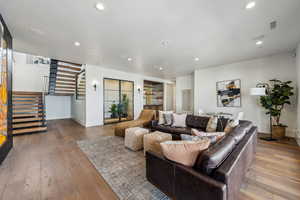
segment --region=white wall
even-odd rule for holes
[[[49,72],[50,66],[46,65],[26,64],[26,54],[15,52],[14,51],[13,58],[14,56],[13,71],[13,90],[16,91],[31,91],[42,92],[43,90],[43,84],[42,77],[45,76],[49,76]]]
[[[50,65],[46,65],[26,64],[27,55],[23,53],[15,52],[14,53],[13,76],[13,91],[22,91],[39,92],[43,92],[44,83],[42,77],[45,76],[49,76]],[[46,118],[49,120],[56,119],[71,118],[71,101],[70,97],[66,96],[46,96],[45,100],[46,104]]]
[[[299,42],[296,53],[296,57],[297,63],[296,61],[297,73],[297,79],[298,83],[297,87],[298,107],[297,111],[298,115],[297,120],[297,129],[298,127],[297,134],[297,138],[296,138],[299,145],[300,145],[300,44]]]
[[[176,112],[178,113],[182,112],[182,90],[191,89],[192,91],[192,97],[194,94],[194,78],[193,74],[185,76],[177,77],[176,78]],[[193,98],[191,101],[192,106],[193,108]]]
[[[87,65],[86,68],[86,127],[92,126],[103,125],[103,102],[104,104],[103,97],[103,78],[109,78],[125,80],[134,81],[134,117],[137,118],[143,108],[143,82],[145,79],[160,82],[171,82],[156,78],[143,76],[136,74],[132,73],[128,73],[116,70],[106,69],[108,68],[102,68],[99,66],[91,65]],[[92,85],[94,81],[97,81],[97,90],[95,91]],[[141,93],[138,92],[138,88],[141,88]]]
[[[46,116],[47,120],[72,118],[71,117],[71,106],[70,102],[71,102],[70,96],[47,96],[45,97],[46,107]]]
[[[296,86],[297,81],[296,72],[296,61],[291,53],[282,53],[284,54],[275,55],[254,60],[252,60],[209,68],[196,70],[194,74],[195,82],[194,105],[195,103],[194,111],[197,112],[200,108],[206,112],[219,112],[221,111],[236,114],[240,111],[245,112],[245,118],[254,122],[262,132],[269,132],[269,119],[262,107],[259,104],[259,98],[254,96],[249,96],[249,89],[256,86],[257,83],[262,82],[266,82],[271,79],[276,78],[285,81],[289,80],[293,81],[293,85]],[[230,80],[233,79],[241,79],[242,108],[218,108],[216,100],[216,81]],[[287,106],[283,113],[281,120],[284,124],[288,125],[287,134],[293,137],[297,126],[296,120],[297,116],[297,111],[296,96],[292,100],[292,106]]]

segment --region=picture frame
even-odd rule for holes
[[[232,79],[234,80],[229,80],[219,81],[216,83],[217,103],[217,107],[240,107],[242,106],[241,93],[241,80],[239,79]]]

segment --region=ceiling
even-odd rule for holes
[[[256,8],[246,11],[245,6],[248,0],[158,0],[100,0],[105,6],[105,10],[100,12],[95,9],[95,5],[99,0],[52,0],[46,1],[28,0],[24,1],[16,0],[0,0],[0,12],[3,16],[14,38],[14,49],[18,51],[86,64],[93,64],[114,69],[170,79],[174,77],[191,73],[194,69],[213,66],[265,56],[294,49],[300,40],[300,0],[256,0]],[[264,44],[260,48],[255,45],[255,38],[264,34]],[[273,19],[277,21],[278,27],[274,30],[270,30],[270,23]],[[81,42],[80,48],[74,45],[75,41]],[[127,61],[128,57],[132,58],[132,62]],[[199,61],[194,61],[195,57],[199,57]],[[162,72],[158,69],[163,66]]]

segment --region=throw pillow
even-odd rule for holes
[[[171,114],[167,113],[169,114],[164,114],[164,118],[165,122],[164,125],[168,125],[171,126],[173,122],[173,114],[169,113]]]
[[[207,138],[202,140],[196,141],[168,141],[160,143],[162,150],[164,156],[168,159],[186,166],[193,167],[198,157],[199,153],[205,150],[209,147],[210,142]]]
[[[206,132],[216,132],[218,120],[218,117],[216,116],[211,116],[209,120],[206,128]]]
[[[172,111],[159,111],[159,115],[158,124],[160,125],[165,124],[165,121],[164,114],[171,114],[174,112]]]
[[[174,113],[173,116],[173,122],[172,126],[175,127],[186,127],[186,120],[187,114],[178,114]]]
[[[211,136],[215,136],[217,137],[217,141],[218,140],[222,139],[225,135],[225,132],[206,132],[198,131],[197,129],[193,129],[191,130],[192,134],[192,135],[196,136],[205,137]]]
[[[229,121],[226,126],[224,130],[225,133],[227,134],[231,132],[232,132],[232,131],[235,127],[239,125],[239,120],[233,120],[233,119]]]
[[[199,136],[195,136],[183,134],[179,135],[181,136],[181,140],[188,141],[198,141],[206,138],[210,140],[210,145],[211,145],[215,144],[218,140],[217,136],[207,136],[203,137]]]

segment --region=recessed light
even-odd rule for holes
[[[75,43],[74,41],[74,45],[78,47],[79,45],[80,47],[80,43],[76,41]]]
[[[95,6],[98,11],[103,11],[105,8],[103,3],[100,2],[95,5]]]
[[[248,11],[249,10],[255,7],[256,6],[256,2],[255,1],[251,1],[247,3],[245,7]]]
[[[256,40],[256,45],[260,46],[261,44],[262,46],[263,42],[262,40],[258,40],[257,42]]]
[[[194,58],[195,61],[199,61],[200,59],[197,57]]]
[[[163,69],[163,67],[159,67],[159,70],[162,71]]]
[[[128,61],[132,61],[132,58],[128,57],[130,58],[127,58]]]

